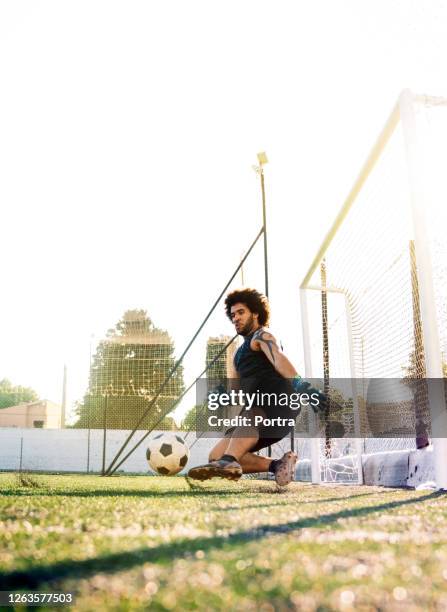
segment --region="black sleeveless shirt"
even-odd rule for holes
[[[240,377],[240,384],[242,389],[246,392],[254,392],[258,390],[262,392],[291,392],[292,388],[289,380],[284,378],[274,367],[262,350],[257,351],[253,351],[250,346],[251,341],[255,332],[246,336],[243,343],[236,352],[234,358],[234,366]]]

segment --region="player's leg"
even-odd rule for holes
[[[235,429],[231,434],[221,439],[210,451],[208,459],[210,461],[215,461],[220,459],[225,455],[230,455],[239,461],[240,459],[258,443],[259,437],[257,430],[251,430],[244,428],[238,428],[238,430]],[[252,434],[251,436],[243,437],[242,436],[247,433]]]
[[[231,456],[239,462],[244,455],[255,447],[259,439],[259,434],[257,430],[244,427],[235,432],[231,438],[225,452],[225,456]]]
[[[258,471],[270,472],[274,475],[276,483],[280,486],[285,486],[295,479],[295,474],[297,459],[297,454],[291,451],[286,452],[280,459],[272,460],[271,458],[261,457],[253,453],[278,442],[291,432],[287,432],[284,436],[280,437],[271,438],[261,435],[258,442],[253,448],[251,453],[247,453],[241,460],[241,464],[243,468],[244,473],[251,473]],[[264,467],[263,469],[254,469]]]
[[[246,452],[241,458],[239,462],[242,468],[243,474],[254,473],[264,473],[269,471],[270,465],[272,463],[272,459],[268,457],[264,457],[251,452]]]
[[[274,467],[274,474],[276,483],[280,486],[285,486],[295,479],[296,464],[298,459],[297,454],[291,451],[288,451],[278,460]]]
[[[272,459],[270,458],[257,455],[251,452],[247,452],[240,458],[239,462],[242,468],[243,473],[257,473],[268,472]],[[218,442],[211,450],[208,458],[209,462],[216,461],[222,458],[227,452],[228,446],[230,443],[230,437],[225,437]]]
[[[230,437],[220,440],[210,452],[208,464],[191,468],[188,474],[192,479],[205,480],[215,477],[220,477],[232,480],[238,480],[243,473],[253,473],[270,472],[275,475],[275,479],[278,485],[283,486],[288,484],[294,479],[297,456],[294,452],[285,453],[281,459],[275,460],[257,455],[253,452],[274,444],[290,432],[285,432],[283,436],[276,438],[260,437],[259,430],[250,423],[246,426],[237,428],[231,433]]]
[[[221,439],[220,439],[218,443],[213,447],[209,453],[208,459],[210,462],[218,460],[226,453],[227,448],[230,441],[230,436],[227,436]]]
[[[227,478],[231,480],[238,480],[242,475],[243,469],[239,461],[241,457],[245,455],[248,450],[254,447],[258,439],[257,435],[245,438],[239,437],[240,432],[235,431],[231,437],[220,440],[211,451],[209,455],[209,463],[191,468],[188,473],[189,477],[200,480],[206,480],[210,478],[217,477]],[[235,433],[237,443],[233,444]]]
[[[219,441],[209,454],[209,463],[191,468],[188,473],[189,477],[200,480],[206,480],[215,477],[220,477],[235,480],[239,479],[242,475],[243,469],[240,463],[241,457],[254,448],[258,442],[259,438],[259,434],[257,428],[253,425],[251,421],[247,421],[247,425],[235,428],[229,436]]]
[[[244,454],[254,448],[259,439],[259,434],[258,430],[255,426],[255,416],[259,414],[265,414],[253,408],[250,415],[246,415],[246,425],[234,428],[231,432],[227,432],[228,438],[227,437],[220,441],[213,449],[210,454],[209,463],[191,468],[188,473],[189,477],[200,480],[206,480],[215,477],[220,477],[232,480],[237,480],[242,476],[243,470],[239,461]]]
[[[239,460],[243,473],[264,473],[268,472],[272,462],[271,458],[258,455],[252,452],[246,452]],[[227,454],[228,446],[230,442],[230,437],[225,437],[220,440],[211,450],[208,458],[209,462],[217,461],[222,458],[223,455]],[[258,443],[263,448],[268,445],[275,443],[278,440],[267,440]]]

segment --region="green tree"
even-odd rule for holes
[[[227,350],[221,353],[221,352],[232,337],[222,335],[219,337],[212,337],[208,338],[206,352],[207,378],[216,380],[217,379],[225,379],[227,376],[227,360],[232,360],[237,345],[234,343],[227,348]]]
[[[173,342],[167,332],[155,327],[145,310],[131,310],[125,312],[121,320],[107,332],[105,340],[99,343],[92,361],[88,390],[77,409],[78,419],[76,427],[102,428],[127,429],[135,427],[162,385],[175,363]],[[157,424],[170,410],[173,404],[184,388],[182,367],[180,366],[169,381],[143,421],[138,425],[138,429],[150,429],[155,425],[160,428],[164,424],[169,430],[173,426],[170,420]]]
[[[15,386],[7,379],[5,378],[0,381],[0,408],[4,408],[17,405],[24,402],[36,401],[40,398],[37,393],[31,388],[20,386]]]
[[[169,416],[165,416],[158,426],[157,424],[157,429],[163,430],[166,431],[178,431],[178,427],[173,417]]]
[[[208,431],[209,428],[207,419],[209,414],[206,404],[199,404],[192,407],[186,414],[184,418],[181,423],[181,429],[187,431]]]

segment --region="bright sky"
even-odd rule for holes
[[[441,1],[349,0],[188,2],[38,1],[3,0],[0,6],[0,200],[2,205],[0,333],[0,377],[36,389],[43,398],[61,401],[63,365],[68,363],[68,407],[86,391],[90,349],[128,308],[145,308],[157,326],[169,330],[179,355],[261,226],[259,181],[252,169],[258,151],[266,151],[269,158],[266,174],[273,325],[299,369],[303,366],[298,286],[403,87],[433,95],[447,95],[447,5]],[[197,357],[186,363],[187,383],[202,365]]]

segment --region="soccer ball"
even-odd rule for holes
[[[169,476],[174,475],[181,471],[186,466],[189,456],[189,449],[182,437],[177,434],[169,432],[159,434],[150,440],[146,453],[147,460],[151,469],[159,474]]]

